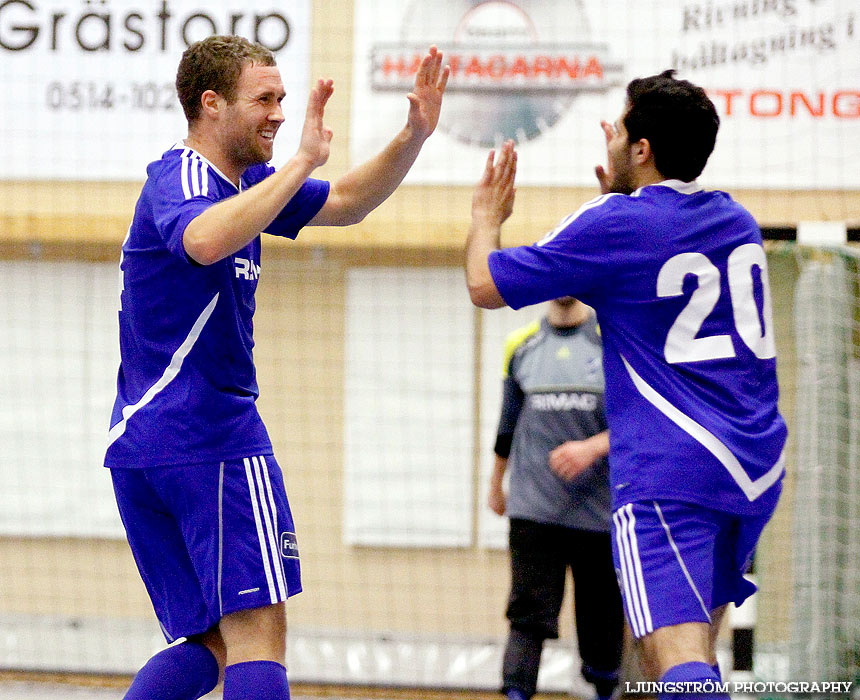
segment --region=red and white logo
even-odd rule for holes
[[[375,91],[409,91],[428,43],[435,43],[444,51],[451,73],[440,128],[462,142],[487,147],[509,138],[521,142],[535,138],[555,124],[581,93],[604,92],[622,83],[622,66],[612,60],[608,45],[593,40],[589,22],[580,0],[562,3],[549,3],[539,0],[452,0],[441,6],[415,1],[405,12],[400,41],[374,44],[371,53],[371,88]]]

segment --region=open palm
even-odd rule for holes
[[[450,72],[449,66],[442,67],[442,59],[443,55],[435,46],[431,46],[421,63],[417,72],[413,91],[407,95],[410,105],[408,120],[409,126],[418,134],[426,138],[434,131],[438,123],[441,108],[442,98]]]

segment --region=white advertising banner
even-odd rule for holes
[[[276,143],[274,163],[284,161],[297,145],[306,104],[309,81],[311,0],[136,0],[129,2],[62,0],[3,0],[0,4],[0,62],[3,88],[0,92],[0,136],[3,142],[0,179],[143,180],[146,165],[186,135],[186,123],[175,93],[174,83],[179,59],[188,44],[212,34],[240,34],[265,45],[275,52],[287,92],[283,105],[286,119]]]
[[[478,178],[488,149],[511,137],[518,142],[520,185],[595,185],[593,166],[605,160],[600,120],[614,121],[622,113],[626,82],[670,68],[709,91],[722,120],[717,146],[701,181],[708,186],[763,188],[857,188],[860,181],[860,7],[855,0],[565,0],[356,0],[353,107],[351,156],[358,163],[379,149],[406,118],[406,99],[419,58],[432,42],[443,51],[452,70],[438,133],[432,137],[409,176],[411,183],[471,184]]]

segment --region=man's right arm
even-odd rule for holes
[[[310,93],[299,150],[283,167],[255,186],[233,197],[213,205],[190,222],[184,231],[183,242],[187,254],[196,262],[203,265],[212,264],[242,249],[264,231],[298,191],[313,171],[327,161],[332,133],[323,123],[324,108],[333,91],[332,82],[320,80]]]
[[[504,475],[506,471],[508,459],[497,454],[494,457],[494,465],[490,480],[488,498],[488,505],[493,512],[500,516],[505,515],[506,505],[506,496],[504,492],[503,485]]]
[[[512,213],[515,195],[516,155],[513,142],[509,141],[502,146],[498,159],[494,164],[495,151],[490,151],[484,172],[473,194],[471,223],[465,247],[465,269],[467,286],[471,301],[478,307],[490,309],[505,307],[506,303],[497,288],[489,268],[489,255],[500,247],[501,226]]]

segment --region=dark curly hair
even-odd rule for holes
[[[720,122],[715,106],[703,89],[685,80],[679,80],[674,77],[675,70],[667,70],[657,75],[632,80],[627,87],[627,99],[628,109],[623,120],[631,144],[643,138],[649,141],[657,169],[664,177],[688,182],[694,180],[701,174],[714,147]]]
[[[242,69],[247,64],[270,66],[276,65],[274,54],[268,48],[238,36],[219,36],[215,35],[194,43],[185,50],[179,64],[176,80],[177,94],[188,122],[193,122],[199,117],[201,109],[201,95],[208,90],[212,90],[222,96],[231,104],[235,99],[235,92]]]

